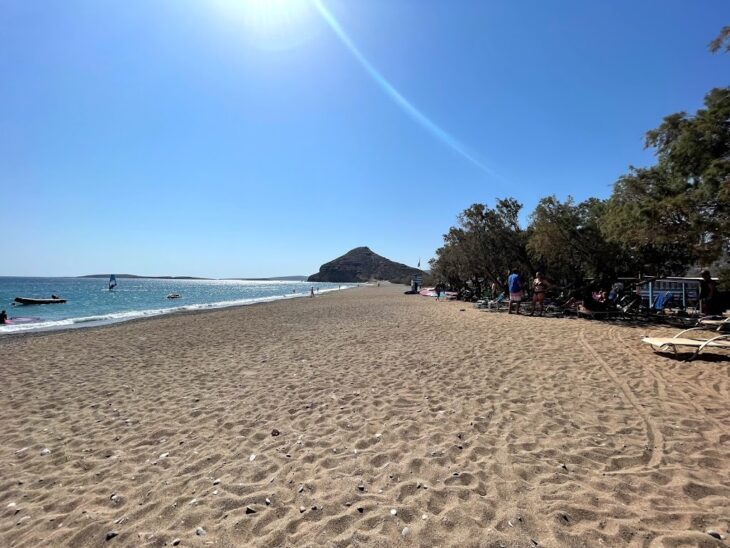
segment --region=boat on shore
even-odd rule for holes
[[[53,304],[58,304],[67,303],[66,299],[58,298],[34,298],[20,297],[16,297],[13,301],[17,304],[30,305]]]

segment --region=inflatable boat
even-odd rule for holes
[[[18,304],[29,305],[52,304],[58,304],[67,303],[66,299],[56,298],[49,298],[43,299],[20,297],[15,297],[14,302]]]

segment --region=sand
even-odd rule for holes
[[[363,287],[341,293],[205,313],[177,315],[93,329],[0,338],[0,546],[170,546],[177,540],[180,546],[722,546],[708,531],[730,536],[730,356],[718,353],[688,364],[656,355],[639,343],[640,335],[670,333],[668,328],[619,326],[591,320],[534,318],[481,311],[462,303],[402,295],[402,286]]]

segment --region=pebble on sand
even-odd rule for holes
[[[112,530],[106,533],[106,540],[108,541],[119,535],[119,532],[115,530]]]
[[[47,455],[51,453],[51,451],[49,448],[45,448],[40,451],[40,455],[43,456]]]
[[[159,455],[159,458],[167,458],[169,456],[169,452],[164,452]]]
[[[271,501],[270,498],[267,497],[265,500],[266,506],[271,505]]]
[[[300,513],[304,513],[306,511],[306,507],[302,506],[301,505],[299,509]]]
[[[247,506],[245,510],[245,513],[248,514],[255,514],[256,512],[256,510],[250,506]]]
[[[217,485],[221,483],[221,480],[218,478],[213,481],[213,485]]]
[[[207,533],[204,528],[200,527],[197,527],[196,530],[196,535],[201,536],[205,536]]]
[[[392,509],[391,508],[390,513],[392,516],[396,516],[397,515],[397,511],[396,509]]]
[[[408,527],[404,527],[401,533],[403,537],[408,537],[411,533],[411,529]]]
[[[171,541],[173,546],[177,546],[181,543],[181,539],[177,538]]]
[[[271,433],[271,436],[275,437],[280,435],[280,431],[277,429],[273,429]]]
[[[255,454],[251,454],[249,458],[249,461],[252,462],[256,459],[256,455]]]
[[[716,531],[712,530],[708,530],[707,533],[708,535],[713,537],[719,540],[722,540],[722,537],[720,533]]]

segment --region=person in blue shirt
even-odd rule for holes
[[[514,268],[512,269],[508,278],[508,290],[510,295],[508,313],[511,314],[514,302],[516,305],[516,313],[519,314],[520,305],[522,297],[522,293],[521,278]]]

